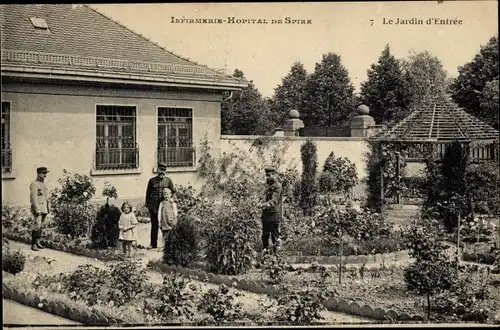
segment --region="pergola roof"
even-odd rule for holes
[[[498,141],[500,132],[489,125],[481,121],[460,108],[450,100],[442,98],[436,98],[421,104],[405,118],[391,127],[373,136],[372,140],[376,141],[397,142],[410,142],[421,143],[430,142],[445,143],[457,140],[463,142],[469,142],[483,140],[493,140]]]

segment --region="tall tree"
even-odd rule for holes
[[[493,36],[487,44],[480,47],[480,51],[476,54],[473,60],[458,68],[459,75],[451,87],[452,91],[452,97],[457,104],[482,120],[498,128],[498,101],[496,104],[496,110],[492,115],[491,110],[492,103],[488,102],[484,103],[485,99],[494,97],[492,87],[497,86],[496,90],[497,100],[498,100],[499,58],[499,53],[498,36]]]
[[[372,64],[367,73],[369,78],[361,85],[360,97],[362,102],[370,108],[370,114],[378,124],[385,124],[402,118],[408,111],[409,99],[405,87],[405,83],[403,73],[399,62],[390,52],[389,44],[385,46],[376,64]]]
[[[336,126],[346,124],[351,115],[354,113],[354,88],[349,77],[347,69],[342,65],[340,56],[334,53],[323,54],[322,62],[316,64],[314,72],[308,77],[305,89],[304,95],[303,120],[306,127],[311,126]]]
[[[222,134],[247,135],[265,135],[270,133],[274,128],[274,122],[271,115],[268,104],[263,98],[261,94],[254,85],[253,81],[249,81],[249,86],[240,91],[236,91],[231,94],[227,93],[221,105],[221,130]],[[242,71],[236,69],[233,74],[234,77],[244,79],[244,75]]]
[[[447,74],[440,60],[427,51],[419,53],[411,53],[408,59],[402,60],[402,65],[404,73],[406,88],[408,94],[410,107],[418,104],[426,98],[444,96],[446,93],[446,89],[448,82]]]
[[[301,114],[302,110],[304,90],[307,78],[307,72],[301,62],[295,62],[292,66],[289,73],[283,78],[281,84],[276,87],[274,91],[274,94],[270,102],[271,111],[275,117],[275,121],[278,126],[281,125],[286,118],[288,113],[291,109],[297,109]]]

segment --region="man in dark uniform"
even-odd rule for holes
[[[269,238],[270,236],[273,244],[273,252],[276,253],[279,243],[279,227],[282,215],[282,186],[277,178],[277,174],[274,168],[268,166],[265,170],[267,186],[265,194],[265,202],[261,204],[262,212],[262,239],[264,250],[269,250]]]
[[[151,224],[150,246],[149,249],[157,249],[158,231],[159,226],[158,217],[158,211],[160,202],[163,200],[163,188],[169,188],[174,195],[175,191],[174,184],[172,180],[166,176],[166,172],[167,166],[165,163],[160,163],[158,166],[158,171],[157,176],[150,178],[147,186],[146,193],[146,200],[145,202],[150,214]]]
[[[32,235],[31,244],[31,250],[36,251],[45,247],[39,241],[42,234],[43,224],[49,212],[48,191],[44,182],[48,172],[49,172],[46,167],[39,167],[37,170],[37,178],[30,186],[30,197],[31,211],[33,219]]]

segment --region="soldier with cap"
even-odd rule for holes
[[[32,238],[31,243],[31,250],[36,251],[45,247],[40,243],[44,221],[49,212],[48,191],[44,181],[49,171],[46,167],[37,167],[37,177],[35,182],[31,183],[30,188],[30,196],[31,210],[33,218]]]
[[[276,252],[279,244],[279,226],[281,221],[282,211],[282,185],[278,180],[276,170],[272,167],[268,167],[265,169],[267,188],[266,186],[265,198],[265,202],[261,204],[262,212],[262,239],[264,250],[269,250],[269,237],[272,241],[274,254]]]
[[[149,249],[156,249],[157,247],[159,223],[158,217],[158,213],[159,205],[164,198],[163,193],[164,188],[169,188],[174,195],[175,189],[173,181],[168,177],[166,175],[167,164],[161,162],[158,166],[158,171],[156,176],[149,179],[146,191],[146,197],[145,204],[149,211],[151,222],[150,246]]]

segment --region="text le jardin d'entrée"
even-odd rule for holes
[[[463,25],[463,20],[455,18],[452,19],[448,18],[444,19],[440,18],[429,18],[425,20],[416,18],[407,19],[403,19],[399,18],[393,19],[383,18],[383,25]]]

